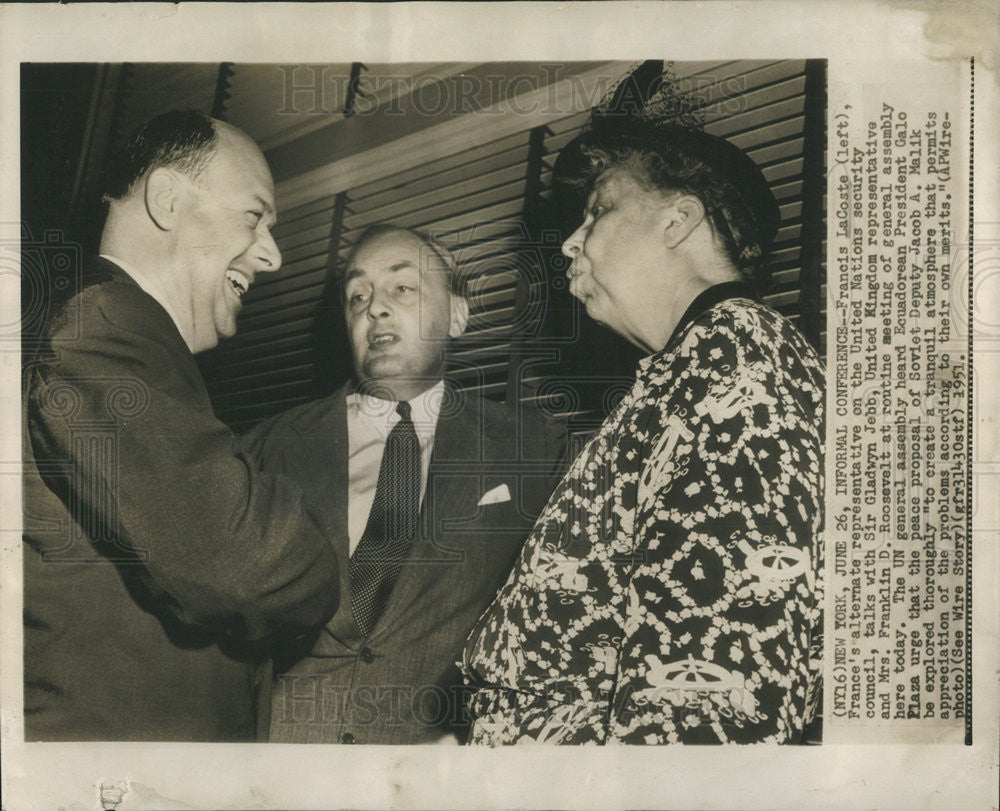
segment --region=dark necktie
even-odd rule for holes
[[[421,463],[419,442],[410,415],[410,403],[399,402],[396,410],[401,418],[388,435],[380,468],[374,500],[363,535],[350,560],[353,616],[363,634],[368,637],[385,607],[417,529],[420,503]]]

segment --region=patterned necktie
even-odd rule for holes
[[[396,410],[401,418],[388,435],[379,473],[374,500],[363,535],[350,560],[353,617],[367,638],[384,609],[417,529],[420,503],[421,461],[419,442],[410,416],[411,410],[408,402],[399,402]]]

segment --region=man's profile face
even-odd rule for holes
[[[269,231],[276,219],[273,181],[265,159],[255,144],[238,130],[219,124],[217,148],[201,175],[187,182],[186,208],[176,235],[177,254],[190,281],[190,305],[193,318],[194,352],[215,347],[219,339],[234,335],[242,297],[254,281],[256,274],[277,271],[282,257]]]
[[[457,337],[464,329],[465,319],[457,297],[451,293],[448,272],[439,256],[419,238],[405,231],[391,231],[367,239],[352,255],[346,268],[344,293],[346,321],[357,379],[372,393],[385,399],[410,400],[434,384],[444,373],[444,354],[448,337]]]

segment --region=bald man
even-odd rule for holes
[[[173,112],[152,119],[135,134],[113,167],[100,252],[81,288],[53,313],[44,349],[26,362],[24,401],[24,520],[25,736],[28,741],[76,740],[243,741],[255,739],[255,664],[271,635],[294,636],[327,622],[339,603],[339,571],[334,551],[306,509],[300,488],[290,480],[254,471],[236,451],[233,434],[215,417],[193,356],[234,334],[242,297],[260,274],[277,272],[282,259],[269,230],[275,220],[274,188],[268,165],[255,143],[238,129],[194,112]]]

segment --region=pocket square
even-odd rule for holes
[[[511,497],[508,485],[504,483],[490,490],[484,494],[478,502],[478,506],[486,505],[510,501]]]

